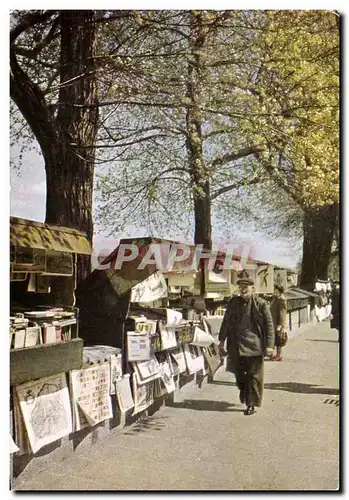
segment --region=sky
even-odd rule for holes
[[[46,190],[46,179],[43,158],[32,150],[24,155],[23,167],[19,173],[11,170],[10,175],[10,215],[37,221],[44,222],[45,216]],[[242,242],[250,247],[250,257],[289,268],[294,268],[301,257],[301,249],[299,243],[286,238],[279,238],[272,241],[264,235],[256,232],[252,233],[250,228],[239,227],[231,238],[232,243],[241,245]],[[95,226],[95,232],[93,246],[92,266],[95,267],[99,253],[107,253],[115,248],[121,238],[130,236],[138,237],[147,235],[133,227],[128,227],[127,235],[121,233],[115,238],[107,237],[108,232],[106,228]],[[160,236],[182,242],[192,243],[179,234],[175,235],[171,232]],[[225,239],[215,230],[214,246],[224,248]],[[16,146],[11,151],[12,156],[17,154]]]
[[[43,158],[34,152],[25,155],[24,167],[19,176],[10,171],[10,215],[43,222],[45,217],[46,183]],[[282,238],[271,240],[265,235],[251,230],[249,227],[238,227],[233,242],[237,239],[239,243],[242,239],[251,245],[251,257],[285,267],[294,268],[301,258],[302,253],[301,242],[295,242],[290,239]],[[286,3],[274,2],[266,2],[261,5],[254,2],[234,3],[234,8],[272,8],[277,9],[284,8],[301,8],[334,9],[339,7],[321,1],[315,2],[294,2],[288,7]],[[118,239],[106,237],[107,231],[101,227],[94,238],[94,255],[101,251],[115,248],[119,238],[126,237],[122,234],[116,235]],[[178,2],[167,4],[166,8],[231,8],[226,2],[217,3],[213,6],[210,2],[201,1],[199,7],[195,3],[185,6]],[[137,2],[130,2],[126,8],[159,8],[159,4],[155,2],[146,2],[145,4]],[[216,231],[214,244],[220,245],[224,239]],[[128,232],[133,236],[145,236],[131,227]],[[17,6],[11,6],[11,8],[29,8],[24,1]],[[176,240],[185,241],[179,234]],[[80,8],[78,1],[73,8]],[[62,4],[62,8],[72,8],[70,4],[66,7]],[[108,9],[108,3],[102,6]],[[164,239],[170,235],[163,234]],[[16,154],[15,150],[9,153]],[[88,5],[84,3],[84,9]]]

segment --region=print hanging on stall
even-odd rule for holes
[[[75,429],[80,430],[84,425],[81,418],[81,412],[83,413],[89,426],[92,426],[105,420],[113,417],[110,393],[110,367],[109,363],[101,363],[82,370],[74,370],[70,372],[71,380],[72,397],[73,401],[75,419]]]
[[[115,384],[116,390],[116,394],[118,402],[119,407],[121,412],[124,413],[126,412],[135,406],[132,394],[130,382],[130,374],[125,374],[122,378],[118,379]]]
[[[132,375],[132,383],[134,402],[134,410],[133,415],[145,410],[147,408],[153,404],[154,400],[154,381],[151,381],[145,384],[139,385],[137,381],[137,377],[134,372]]]
[[[283,269],[274,269],[274,284],[283,287],[285,291],[287,287],[288,286],[287,279],[287,271]]]
[[[111,356],[109,361],[110,363],[110,394],[114,395],[115,393],[115,385],[116,381],[120,379],[122,376],[122,360],[121,356],[119,356],[113,355],[115,356]]]
[[[255,287],[256,293],[261,294],[272,294],[274,290],[274,270],[272,265],[265,264],[257,266],[257,277],[255,283]]]
[[[16,391],[24,422],[32,451],[36,453],[40,448],[61,438],[72,432],[72,424],[70,398],[65,373],[23,384],[16,387]]]

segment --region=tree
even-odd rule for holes
[[[266,91],[263,96],[263,103],[269,114],[274,114],[275,120],[271,123],[272,129],[267,135],[266,139],[277,147],[277,153],[268,157],[269,164],[264,164],[271,177],[286,191],[303,210],[303,256],[301,282],[303,286],[313,287],[316,279],[326,279],[329,265],[336,223],[338,219],[339,187],[339,30],[338,14],[327,11],[277,11],[269,13],[270,23],[266,39],[269,56],[263,78],[272,84],[265,85]]]
[[[11,96],[30,127],[39,144],[44,158],[47,183],[46,222],[76,228],[86,232],[88,238],[92,243],[93,227],[91,211],[94,167],[94,146],[98,123],[97,90],[95,71],[94,50],[96,38],[95,12],[89,10],[84,11],[36,11],[28,12],[19,17],[10,34],[11,66]],[[24,57],[35,60],[40,52],[53,40],[60,38],[60,58],[58,67],[60,81],[56,103],[49,105],[39,84],[31,79],[24,67]],[[20,36],[32,28],[39,39],[33,48],[20,45]],[[80,259],[79,279],[84,278],[89,271],[88,261]]]
[[[228,197],[233,201],[237,189],[247,192],[248,186],[262,184],[261,193],[276,185],[303,211],[312,206],[338,203],[338,167],[331,159],[338,149],[338,56],[336,50],[338,28],[334,14],[317,11],[168,11],[104,12],[100,15],[102,35],[99,46],[98,71],[91,70],[94,77],[98,72],[99,90],[99,103],[74,104],[74,108],[88,115],[99,109],[99,134],[82,145],[80,153],[85,158],[92,151],[97,151],[96,160],[102,174],[97,186],[101,194],[101,218],[106,224],[121,218],[123,211],[136,217],[148,218],[150,227],[154,222],[154,216],[165,216],[166,224],[174,220],[179,211],[194,214],[194,241],[211,248],[211,213]],[[59,35],[52,28],[51,43]],[[113,21],[124,17],[123,23]],[[48,20],[55,19],[45,12]]]

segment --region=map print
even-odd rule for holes
[[[44,446],[72,432],[72,423],[70,399],[69,393],[66,381],[66,375],[64,373],[39,380],[34,382],[26,383],[16,387],[17,396],[30,443],[33,453],[35,453]]]

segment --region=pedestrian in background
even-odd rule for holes
[[[337,329],[338,331],[338,342],[340,339],[340,300],[339,285],[335,285],[332,292],[332,308],[331,312],[332,316],[330,324],[331,328]]]
[[[270,308],[273,320],[275,332],[275,339],[276,355],[271,357],[271,360],[276,361],[282,361],[282,348],[286,345],[288,340],[287,325],[287,312],[286,299],[284,293],[284,288],[279,285],[274,285],[274,294],[270,306]]]
[[[255,411],[255,407],[261,407],[263,391],[264,354],[271,356],[273,352],[274,342],[274,330],[272,317],[267,302],[254,294],[254,282],[246,272],[239,277],[237,284],[241,295],[232,297],[227,306],[219,334],[219,347],[221,355],[227,354],[227,363],[226,370],[235,374],[237,385],[240,391],[240,402],[246,404],[245,415],[252,415]],[[224,345],[227,339],[227,353],[225,352]]]

